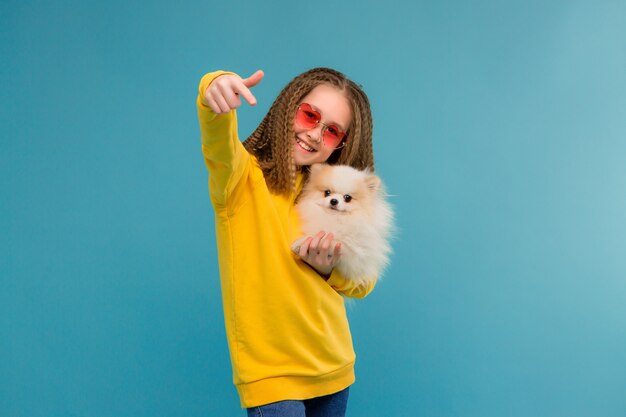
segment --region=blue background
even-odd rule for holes
[[[254,92],[260,104],[240,109],[240,134],[245,138],[257,125],[280,89],[295,75],[314,66],[336,67],[364,86],[374,107],[376,168],[393,196],[399,229],[392,266],[373,294],[348,309],[358,361],[348,416],[625,416],[626,412],[626,5],[623,1],[529,1],[246,2],[2,1],[0,8],[1,141],[0,146],[0,416],[243,416],[231,378],[218,280],[212,213],[200,149],[195,103],[199,78],[208,70],[230,69],[246,77],[260,67],[267,75]]]

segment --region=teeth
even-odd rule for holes
[[[306,150],[310,152],[314,151],[316,149],[312,148],[305,143],[299,139],[297,137],[297,141],[300,146]]]

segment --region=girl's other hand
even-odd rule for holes
[[[256,99],[249,89],[258,84],[262,79],[264,75],[263,70],[258,70],[248,78],[243,79],[236,75],[228,74],[219,76],[213,80],[205,92],[205,100],[214,113],[219,114],[227,113],[241,105],[240,94],[253,107],[256,103]]]
[[[334,237],[332,233],[327,234],[323,231],[320,232],[314,236],[310,236],[301,244],[299,254],[300,258],[316,270],[327,279],[330,275],[334,267],[339,261],[341,253],[341,243],[332,241]]]

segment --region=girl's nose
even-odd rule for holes
[[[323,126],[322,124],[318,123],[316,126],[308,130],[307,135],[318,144],[321,141]]]

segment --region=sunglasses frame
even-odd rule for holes
[[[303,102],[298,105],[295,113],[294,118],[297,124],[301,127],[308,130],[314,129],[317,125],[321,124],[323,126],[321,132],[320,131],[321,139],[322,143],[327,146],[324,140],[324,135],[327,130],[328,125],[322,122],[321,121],[321,112],[317,110],[311,105],[309,103]],[[300,125],[298,122],[297,114],[300,109],[302,105],[306,105],[310,107],[314,111],[320,115],[320,119],[316,123],[315,125],[309,128],[305,126]],[[340,130],[339,131],[344,134],[339,143],[333,150],[342,149],[346,144],[346,140],[348,136],[347,132],[344,132]],[[337,124],[330,124],[335,126],[338,128]]]

